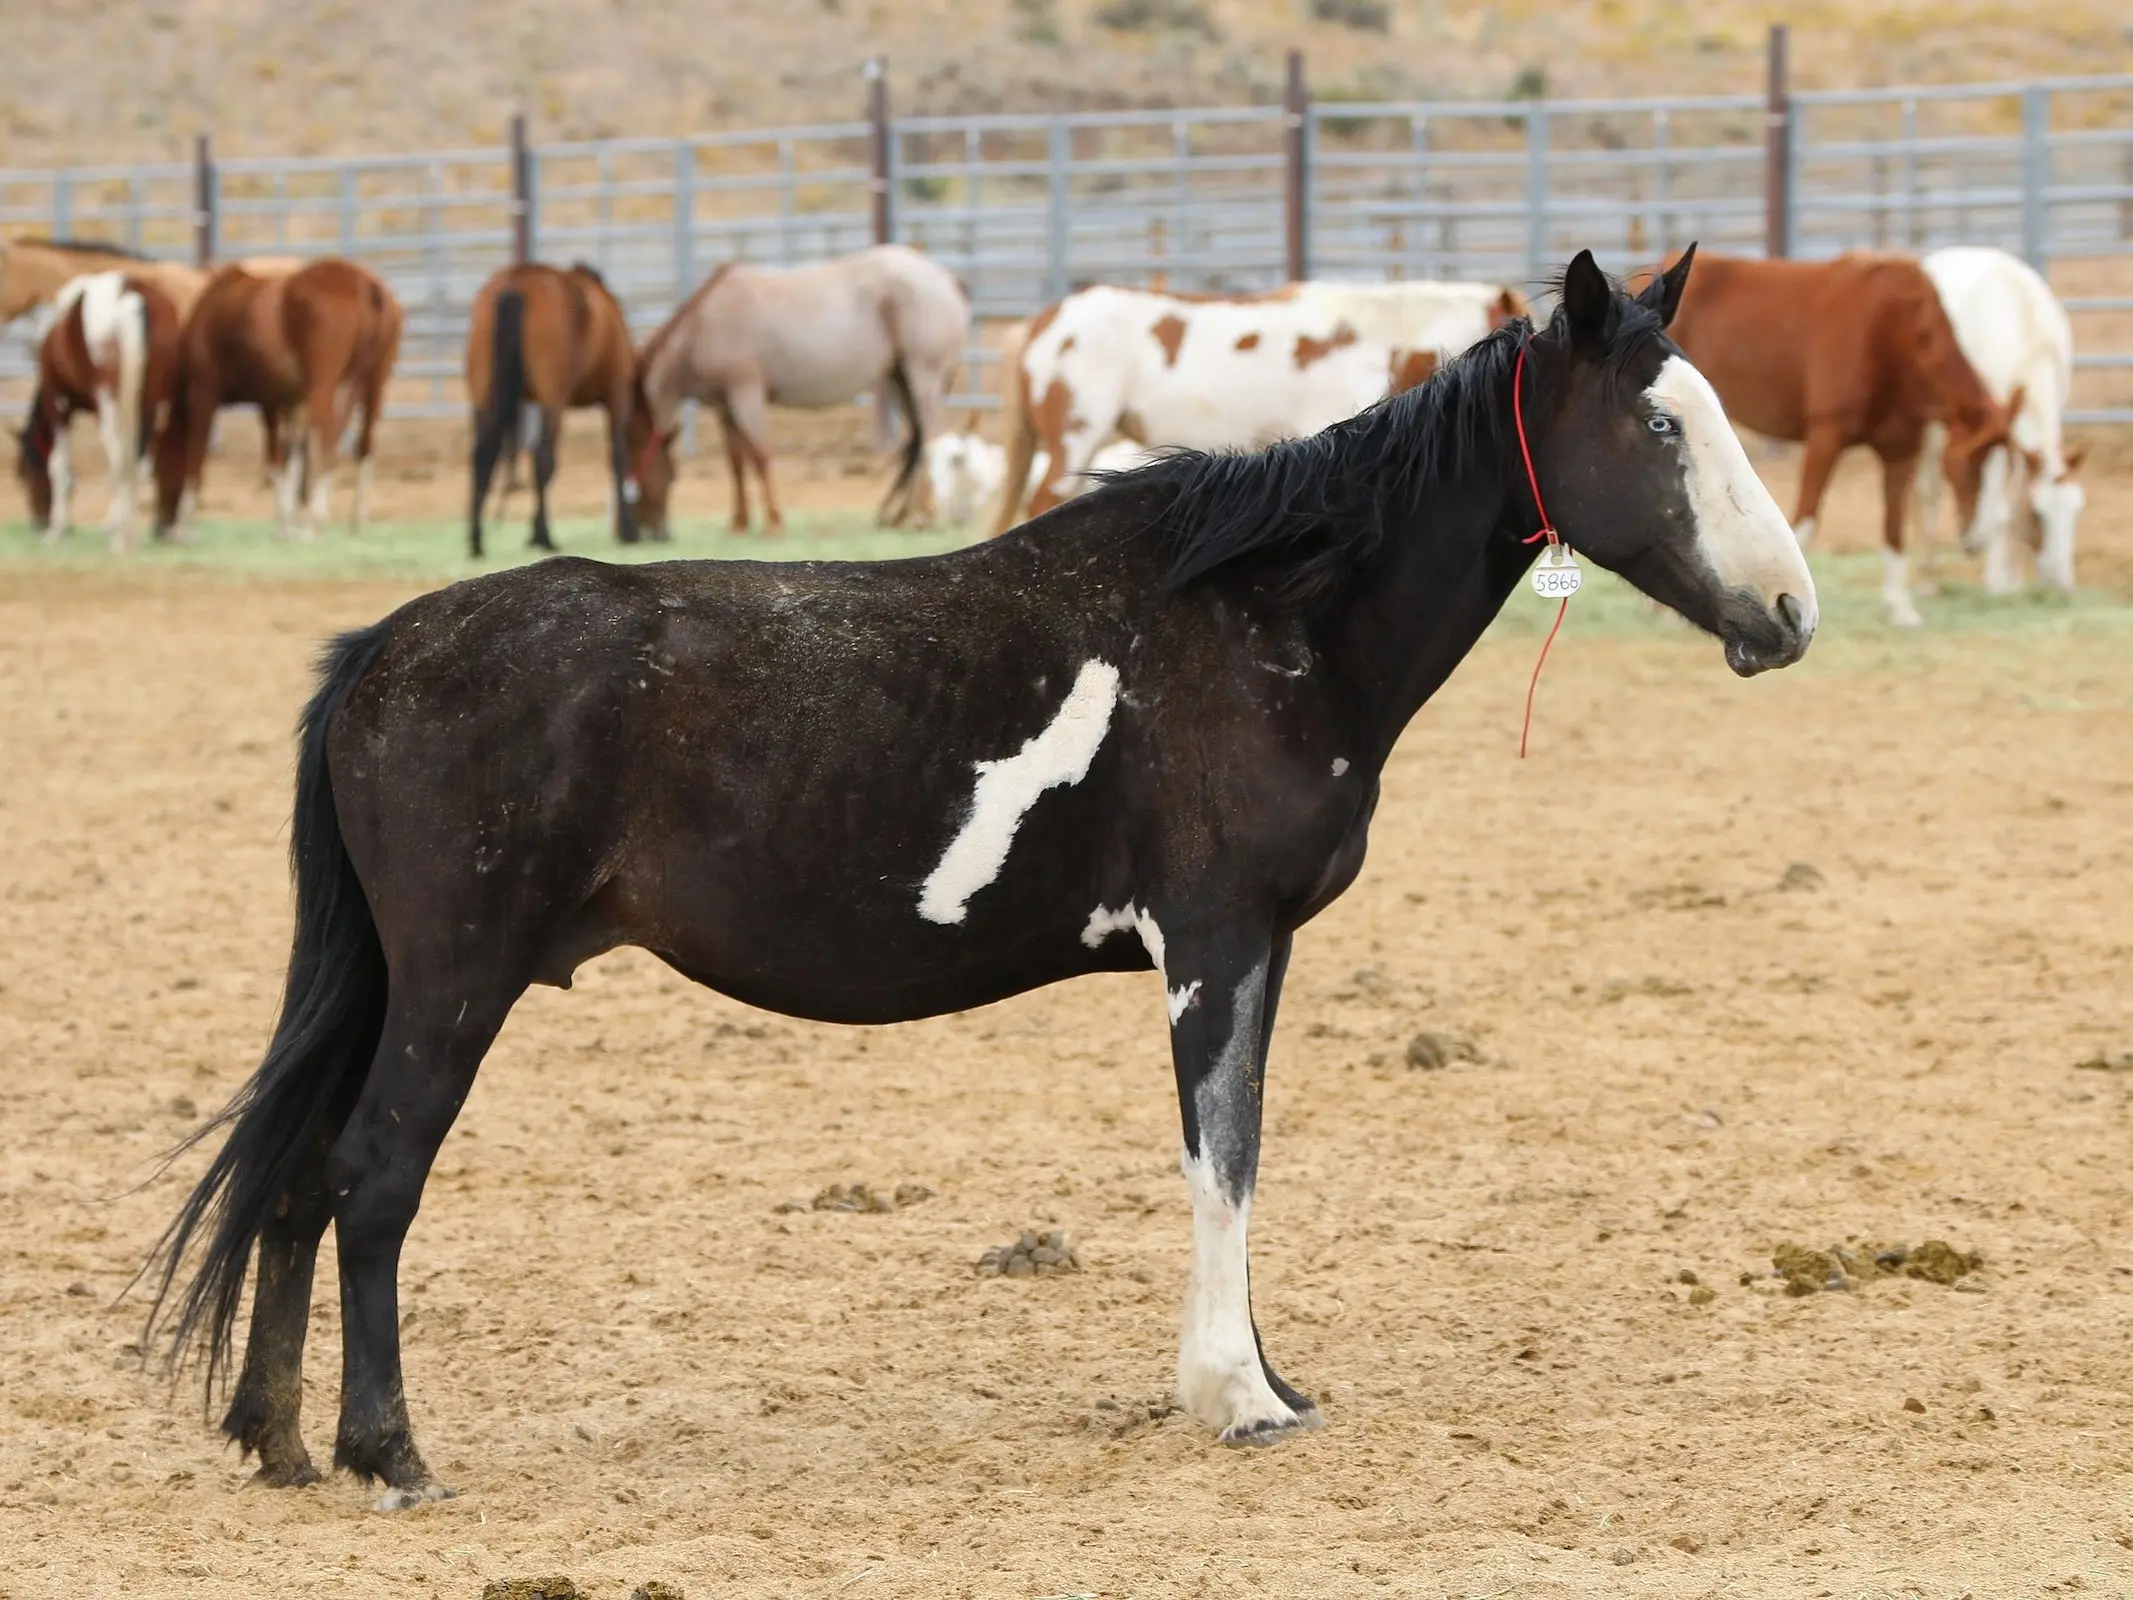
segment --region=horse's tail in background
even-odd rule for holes
[[[490,389],[484,422],[501,439],[502,460],[514,461],[520,450],[519,428],[526,387],[523,349],[525,297],[521,290],[507,287],[498,294],[494,308]]]
[[[219,1130],[228,1130],[223,1146],[160,1241],[143,1272],[161,1271],[148,1321],[151,1334],[197,1237],[208,1235],[197,1272],[180,1299],[168,1360],[174,1371],[194,1345],[206,1350],[210,1393],[231,1358],[234,1330],[255,1244],[266,1224],[340,1129],[361,1090],[383,1029],[387,1004],[387,970],[375,922],[342,837],[327,762],[329,729],[348,696],[388,642],[388,624],[381,623],[333,640],[321,662],[319,685],[301,721],[291,849],[296,895],[296,928],[279,1023],[261,1066],[224,1110],[179,1145],[172,1158]]]
[[[1005,431],[1005,458],[1000,493],[992,534],[996,536],[1014,525],[1026,501],[1036,445],[1034,422],[1029,413],[1027,386],[1021,364],[1028,337],[1028,323],[1017,323],[1004,334],[1000,349],[1001,407]]]
[[[921,417],[903,358],[899,355],[890,368],[884,387],[892,391],[908,422],[908,434],[904,443],[903,458],[890,493],[892,497],[906,490],[913,481],[922,464],[924,441]]]

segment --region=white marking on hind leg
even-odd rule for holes
[[[975,761],[976,783],[968,815],[923,886],[917,910],[924,919],[951,926],[964,922],[969,898],[999,876],[1024,816],[1046,789],[1076,784],[1084,778],[1106,734],[1118,695],[1119,673],[1111,664],[1094,658],[1084,663],[1053,721],[1009,758]]]
[[[1901,627],[1922,626],[1922,619],[1913,602],[1909,587],[1907,559],[1903,554],[1884,547],[1883,601],[1886,618],[1891,625]]]

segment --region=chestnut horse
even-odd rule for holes
[[[465,362],[467,390],[473,409],[472,489],[469,534],[471,555],[483,554],[482,515],[499,457],[515,464],[521,406],[530,399],[540,410],[541,432],[533,450],[535,510],[531,544],[553,550],[546,503],[565,409],[598,406],[607,411],[611,484],[614,489],[616,537],[623,543],[637,542],[636,516],[622,486],[627,469],[626,436],[634,394],[634,350],[623,310],[595,269],[580,262],[565,270],[535,262],[505,267],[485,281],[472,306]]]
[[[130,546],[138,495],[159,413],[170,397],[180,330],[180,315],[167,296],[150,282],[123,272],[106,272],[74,279],[58,295],[60,314],[42,341],[28,420],[19,437],[17,472],[29,499],[33,524],[43,525],[47,542],[59,539],[68,527],[72,480],[67,439],[70,420],[76,411],[93,411],[98,417],[110,480],[110,505],[104,522],[115,551]]]
[[[1820,262],[1735,258],[1702,253],[1671,332],[1717,390],[1730,417],[1751,430],[1807,446],[1793,526],[1803,546],[1811,542],[1828,479],[1842,450],[1862,443],[1876,452],[1883,464],[1885,560],[1883,602],[1890,623],[1914,627],[1922,621],[1912,600],[1904,548],[1904,516],[1929,424],[1940,423],[1948,433],[1942,467],[1965,529],[1977,515],[1987,458],[2009,439],[2009,416],[2022,405],[2019,391],[2004,406],[1994,399],[1964,356],[1932,281],[1911,257],[1858,251]]]
[[[360,411],[356,450],[358,470],[352,525],[362,528],[375,423],[398,347],[402,321],[400,304],[372,272],[352,262],[328,257],[283,278],[261,278],[235,266],[221,270],[198,301],[180,343],[176,391],[155,455],[158,536],[184,519],[181,501],[197,495],[213,415],[223,405],[256,404],[263,414],[290,419],[296,441],[281,475],[277,510],[284,534],[298,535],[297,506],[300,483],[310,480],[309,518],[313,524],[325,520],[341,432]]]

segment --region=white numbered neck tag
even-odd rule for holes
[[[1543,599],[1567,599],[1581,591],[1582,571],[1568,545],[1552,543],[1545,547],[1538,562],[1530,571],[1530,581],[1533,591]]]

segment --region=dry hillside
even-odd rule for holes
[[[1759,80],[1764,26],[1781,13],[1793,24],[1798,79],[1809,85],[1961,80],[2133,66],[2127,12],[2106,0],[1892,0],[1777,5],[1726,0],[1604,0],[1573,6],[1433,0],[712,0],[136,0],[111,0],[88,26],[75,7],[12,6],[0,62],[0,166],[16,168],[180,157],[194,131],[212,130],[224,154],[375,152],[496,142],[508,112],[523,105],[543,138],[647,134],[851,116],[861,101],[856,69],[872,53],[889,57],[898,108],[942,113],[1266,100],[1278,93],[1283,48],[1304,47],[1318,93],[1339,97],[1495,97],[1516,85],[1557,95],[1750,90]]]

